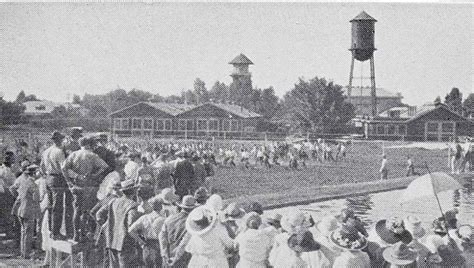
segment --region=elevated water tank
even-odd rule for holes
[[[372,57],[373,53],[376,49],[374,45],[375,25],[376,20],[364,11],[363,10],[360,14],[350,21],[352,24],[352,42],[350,50],[351,50],[353,54],[355,59],[359,61],[366,61]]]

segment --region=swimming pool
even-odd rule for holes
[[[279,213],[283,215],[289,213],[292,209],[298,208],[311,215],[317,221],[327,215],[338,215],[343,208],[352,208],[360,219],[368,226],[374,225],[377,220],[387,218],[393,216],[404,218],[409,215],[416,215],[422,222],[425,229],[429,230],[432,222],[435,218],[441,216],[435,197],[425,197],[400,205],[399,200],[404,190],[395,190],[393,191],[364,195],[342,199],[338,199],[314,203],[307,205],[288,207],[269,210],[268,214]],[[440,193],[439,198],[444,212],[455,207],[459,209],[458,220],[459,224],[474,224],[474,191],[471,186],[465,185],[462,189]]]

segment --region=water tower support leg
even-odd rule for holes
[[[371,88],[372,106],[372,116],[376,116],[377,114],[377,104],[376,93],[375,74],[375,68],[374,59],[373,54],[370,60],[371,84]]]

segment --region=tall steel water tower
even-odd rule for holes
[[[377,114],[376,86],[375,81],[375,75],[374,58],[373,54],[376,49],[374,46],[375,24],[376,20],[364,11],[363,11],[350,21],[352,24],[352,42],[350,50],[352,53],[352,57],[349,81],[347,93],[350,102],[351,99],[354,64],[355,60],[362,62],[370,60],[370,69],[371,91],[371,96],[372,116],[376,116]],[[364,79],[362,72],[360,79]]]

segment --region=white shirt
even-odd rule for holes
[[[129,160],[126,165],[125,164],[124,170],[126,177],[127,181],[129,179],[135,180],[133,181],[137,180],[138,176],[138,171],[140,167],[141,166],[137,163],[133,161]]]
[[[43,152],[40,166],[41,170],[42,173],[46,175],[49,174],[62,174],[61,167],[62,164],[65,160],[65,155],[63,150],[55,145],[52,145],[47,149]]]
[[[159,234],[162,228],[165,218],[160,214],[155,211],[153,211],[150,213],[142,216],[130,226],[129,232],[136,232],[141,234],[147,239],[154,239],[159,240]]]
[[[13,184],[15,180],[15,176],[10,168],[2,164],[0,167],[0,191],[2,194],[5,190],[4,191],[4,187],[7,188]]]
[[[272,245],[272,241],[269,235],[263,230],[248,229],[241,233],[236,237],[235,242],[239,249],[240,261],[244,260],[250,262],[260,263],[264,263],[268,258],[270,249]]]
[[[364,252],[360,251],[345,251],[341,253],[341,255],[336,258],[334,262],[333,267],[346,268],[363,268],[370,267],[370,259],[368,255]]]

